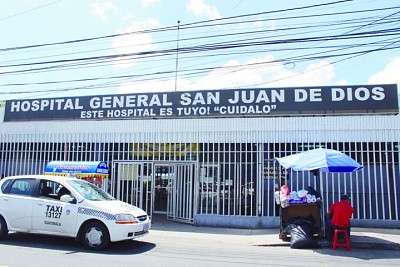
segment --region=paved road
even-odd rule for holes
[[[400,251],[386,250],[352,249],[350,252],[344,249],[333,250],[329,248],[296,250],[286,246],[270,247],[259,245],[262,235],[244,235],[242,231],[231,229],[227,231],[200,229],[189,231],[191,227],[185,227],[186,231],[179,231],[169,228],[156,225],[150,234],[138,240],[112,244],[108,250],[101,252],[90,252],[82,248],[80,244],[70,239],[31,235],[21,234],[11,234],[7,240],[0,242],[0,266],[38,266],[42,267],[85,266],[107,267],[114,266],[172,266],[176,267],[217,266],[305,266],[309,267],[314,266],[397,266],[400,261]]]

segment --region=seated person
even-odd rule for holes
[[[50,187],[44,186],[46,187],[43,187],[40,191],[40,197],[50,197],[50,195],[52,192],[52,188]]]
[[[61,197],[61,196],[66,195],[70,195],[70,192],[67,188],[63,187],[60,189],[59,190],[57,194],[59,200]]]
[[[350,238],[350,219],[355,209],[350,205],[350,199],[348,195],[345,194],[341,196],[341,202],[335,202],[330,209],[326,215],[325,226],[326,237],[328,241],[332,241],[334,229],[346,229]]]

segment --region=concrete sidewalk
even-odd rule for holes
[[[199,238],[229,243],[238,243],[256,246],[290,246],[290,241],[284,241],[279,238],[279,229],[245,229],[225,228],[203,227],[198,227],[193,225],[169,221],[157,217],[153,217],[152,227],[151,231],[162,232],[168,232],[173,235],[181,236]],[[352,249],[356,248],[363,249],[373,249],[396,250],[400,250],[400,229],[365,228],[352,228],[350,241]],[[324,239],[316,239],[321,248],[330,248],[333,246]]]
[[[400,229],[394,229],[360,228],[352,228],[350,240],[351,248],[370,249],[400,250]],[[264,246],[290,246],[290,241],[283,241],[279,239],[276,233],[278,233],[280,229],[276,229],[274,234],[268,234]],[[332,244],[325,239],[316,239],[321,248],[331,248]]]

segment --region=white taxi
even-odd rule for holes
[[[134,239],[142,236],[148,233],[151,226],[151,220],[144,210],[118,200],[93,184],[81,179],[60,176],[40,175],[26,175],[24,176],[14,176],[3,178],[0,182],[0,240],[5,238],[9,231],[43,234],[72,237],[81,242],[87,248],[93,250],[101,250],[105,248],[112,242]]]

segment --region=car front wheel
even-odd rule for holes
[[[0,240],[5,239],[8,233],[8,230],[7,225],[3,217],[1,215],[0,218]]]
[[[90,222],[83,228],[82,233],[81,239],[83,244],[87,249],[94,250],[102,250],[106,248],[110,243],[110,240],[109,233],[105,225],[99,222]]]

